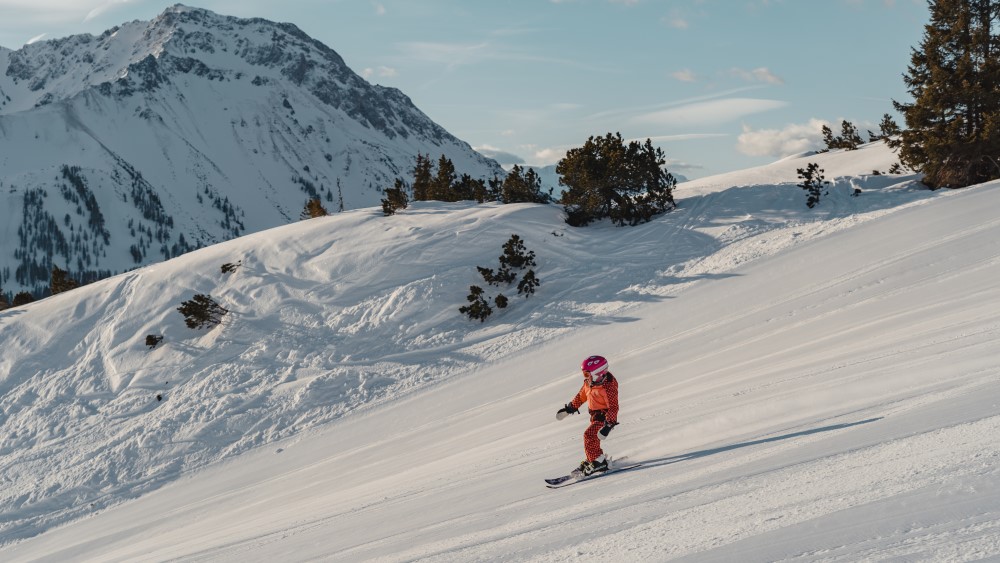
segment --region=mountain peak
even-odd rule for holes
[[[178,13],[201,12],[207,12],[209,11],[201,8],[187,6],[181,3],[177,3],[165,9],[164,14],[169,13]]]
[[[26,289],[42,295],[53,263],[88,281],[209,244],[296,220],[306,199],[321,197],[343,209],[378,206],[384,188],[406,174],[417,154],[446,155],[460,170],[480,179],[503,173],[500,167],[436,124],[398,90],[371,85],[350,69],[336,52],[291,24],[231,17],[177,3],[152,20],[125,23],[96,36],[86,34],[34,43],[18,50],[0,52],[0,207],[17,210],[11,222],[23,224],[24,237],[0,245],[0,289]]]
[[[245,71],[247,65],[258,67],[293,62],[302,68],[287,70],[290,77],[302,83],[307,67],[321,66],[341,77],[353,74],[333,50],[308,36],[294,25],[259,19],[243,19],[219,15],[208,10],[175,4],[151,21],[135,21],[116,26],[97,36],[83,34],[37,42],[15,51],[5,51],[8,59],[0,88],[7,82],[12,83],[6,89],[19,92],[20,103],[1,109],[0,113],[8,113],[71,98],[88,89],[116,83],[129,75],[130,71],[150,69],[149,57],[156,59],[169,55],[176,59],[171,65],[187,72],[195,66],[212,69],[217,76]],[[171,68],[159,68],[158,74],[168,73]]]

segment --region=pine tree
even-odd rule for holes
[[[515,165],[504,180],[501,189],[501,202],[506,203],[546,203],[550,199],[541,190],[541,179],[532,167],[525,170],[518,165]]]
[[[855,150],[864,143],[855,125],[847,120],[842,120],[841,127],[841,135],[834,138],[832,129],[824,124],[821,129],[823,138],[826,145],[827,149],[838,149]]]
[[[431,183],[429,194],[429,199],[440,201],[453,202],[458,200],[455,193],[454,186],[457,181],[456,169],[452,161],[442,154],[438,162],[437,171]]]
[[[522,239],[517,234],[512,234],[510,238],[503,246],[503,253],[498,259],[502,267],[518,269],[523,269],[529,266],[533,266],[537,265],[534,259],[535,255],[534,251],[527,251],[526,247]]]
[[[0,288],[0,311],[7,309],[11,307],[11,303],[9,302],[7,297],[5,293]]]
[[[50,289],[52,295],[76,289],[80,285],[77,281],[69,277],[68,272],[53,265],[51,270]]]
[[[477,319],[483,322],[493,313],[492,309],[485,299],[482,287],[472,285],[470,288],[470,292],[466,299],[471,305],[459,307],[459,312],[466,315],[471,319]]]
[[[924,174],[924,182],[931,187],[963,187],[1000,177],[1000,98],[1000,31],[993,25],[1000,17],[1000,0],[929,0],[930,17],[919,47],[911,50],[911,62],[903,78],[913,103],[894,102],[894,106],[905,117],[906,127],[900,138],[900,157],[903,164]]]
[[[234,263],[225,263],[221,265],[220,270],[222,274],[229,274],[235,272],[238,268],[242,266],[242,259]]]
[[[499,285],[502,283],[509,283],[513,278],[508,279],[502,271],[498,276],[496,271],[490,268],[477,266],[477,270],[486,282],[491,285]]]
[[[840,138],[841,144],[841,148],[848,150],[856,150],[863,142],[863,141],[855,125],[847,120],[843,120],[841,126],[841,134]]]
[[[429,158],[418,153],[414,170],[412,188],[414,201],[426,201],[432,198],[430,196],[431,185],[433,180],[432,171],[432,164]]]
[[[895,148],[898,146],[895,142],[896,137],[900,135],[901,131],[898,125],[888,113],[885,113],[879,125],[880,129],[879,135],[875,135],[869,131],[870,142],[881,140],[886,142],[890,147]]]
[[[185,301],[177,309],[185,318],[185,322],[188,327],[194,329],[206,327],[210,329],[221,322],[223,316],[230,312],[217,303],[210,295],[202,294],[196,294],[191,300]]]
[[[406,194],[405,185],[402,179],[397,178],[394,187],[385,190],[386,197],[381,201],[383,212],[385,216],[392,216],[397,210],[407,208],[409,202]]]
[[[523,170],[520,166],[515,164],[509,172],[503,182],[501,194],[501,201],[504,203],[516,203],[528,201],[526,198],[527,190],[522,174]]]
[[[502,202],[503,184],[505,180],[500,178],[496,173],[488,182],[487,193],[487,200],[495,202]]]
[[[807,192],[807,207],[812,208],[818,204],[822,193],[828,183],[824,178],[824,170],[819,168],[818,163],[808,163],[805,169],[801,168],[797,169],[798,175],[803,181],[797,185]]]
[[[454,197],[460,201],[475,201],[482,204],[487,198],[487,188],[484,180],[472,178],[469,174],[463,173],[453,187]]]
[[[489,285],[500,286],[513,283],[517,278],[516,270],[523,270],[531,266],[536,266],[534,251],[528,251],[522,239],[514,233],[503,246],[503,254],[498,258],[500,265],[498,270],[477,266],[479,273]],[[492,312],[484,294],[484,290],[478,286],[470,286],[470,293],[466,298],[471,305],[461,307],[460,312],[467,315],[471,319],[477,319],[484,321]],[[528,297],[534,294],[535,288],[539,286],[540,282],[533,269],[529,269],[517,285],[518,293]],[[502,294],[498,294],[494,300],[494,304],[500,309],[506,308],[509,303],[508,298]]]
[[[827,151],[833,148],[837,145],[837,141],[834,138],[832,129],[826,125],[822,125],[821,132],[823,139]]]
[[[318,196],[307,201],[303,210],[300,215],[300,219],[307,219],[321,217],[329,215],[328,211],[326,209],[322,204],[321,200]]]
[[[535,288],[540,285],[540,281],[536,276],[533,269],[529,269],[522,278],[517,287],[519,295],[524,293],[525,297],[534,294]]]
[[[561,196],[567,215],[567,224],[582,226],[606,216],[619,225],[636,225],[650,220],[654,215],[671,210],[675,205],[672,194],[676,181],[672,175],[664,169],[665,159],[663,151],[654,147],[648,138],[644,145],[635,140],[626,145],[620,134],[608,134],[603,137],[590,137],[583,147],[571,149],[557,165],[556,172],[561,175],[560,184],[569,188]]]

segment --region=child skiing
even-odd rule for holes
[[[601,449],[601,440],[607,437],[611,431],[618,423],[618,382],[610,372],[608,362],[604,357],[595,355],[587,358],[581,364],[584,380],[583,386],[573,400],[557,411],[557,420],[561,420],[570,414],[577,414],[583,403],[587,402],[590,416],[590,424],[584,433],[584,445],[586,458],[576,470],[584,476],[597,472],[608,471],[609,459]]]

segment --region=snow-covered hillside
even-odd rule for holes
[[[896,159],[879,143],[849,154],[837,152],[783,161],[722,183],[707,178],[678,189],[679,209],[643,226],[568,228],[557,206],[420,203],[392,217],[361,209],[239,238],[0,314],[0,414],[4,432],[0,438],[0,559],[125,561],[474,560],[560,561],[584,557],[621,561],[962,560],[1000,556],[1000,428],[999,289],[1000,259],[1000,186],[993,184],[955,192],[929,192],[909,177],[865,174]],[[578,361],[595,352],[607,356],[622,388],[621,424],[605,444],[610,454],[644,462],[643,469],[556,491],[545,489],[541,478],[565,473],[582,459],[583,416],[556,422],[555,411],[579,389]],[[541,285],[531,298],[511,296],[511,306],[479,324],[457,314],[470,284],[482,284],[475,266],[493,267],[511,233],[535,251]],[[175,307],[196,293],[210,293],[232,311],[220,327],[207,332],[187,329]],[[817,161],[835,183],[813,211],[787,171]],[[146,334],[162,334],[165,341],[152,351],[143,344]],[[238,262],[237,271],[223,275],[220,265]]]
[[[9,295],[25,289],[40,293],[48,284],[52,263],[86,281],[179,255],[185,251],[298,220],[307,198],[320,197],[328,211],[375,206],[397,177],[408,178],[417,154],[451,158],[458,172],[485,179],[503,170],[428,118],[399,90],[370,84],[352,71],[337,53],[290,24],[222,16],[205,10],[176,5],[152,21],[133,21],[98,36],[82,35],[33,43],[15,51],[0,48],[0,288]]]

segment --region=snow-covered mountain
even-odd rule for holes
[[[997,183],[953,192],[927,190],[911,176],[871,175],[896,160],[879,142],[856,151],[812,155],[679,186],[676,210],[639,227],[566,227],[559,206],[418,203],[390,218],[368,207],[231,240],[0,314],[0,559],[7,561],[485,560],[562,561],[569,559],[740,561],[974,560],[1000,556],[999,362],[996,353],[1000,307]],[[579,360],[592,353],[607,355],[622,387],[621,424],[604,444],[609,453],[645,462],[643,469],[556,492],[545,489],[541,478],[564,473],[582,458],[582,416],[556,422],[555,411],[579,389]],[[511,304],[480,324],[457,313],[471,284],[483,284],[475,266],[492,267],[513,232],[535,253],[540,287],[527,299],[510,292]],[[176,307],[195,293],[210,293],[231,311],[212,331],[188,329]],[[817,208],[808,210],[794,171],[816,161],[832,182]],[[148,333],[165,337],[154,350],[143,342]]]
[[[459,172],[486,179],[503,170],[428,118],[399,90],[370,84],[353,72],[336,52],[289,24],[224,16],[176,4],[152,21],[133,21],[98,36],[82,35],[33,43],[18,50],[0,49],[0,286],[8,295],[23,289],[41,292],[54,263],[84,282],[178,255],[191,249],[298,220],[306,199],[319,195],[330,212],[376,205],[396,177],[407,177],[417,154],[449,157]]]

